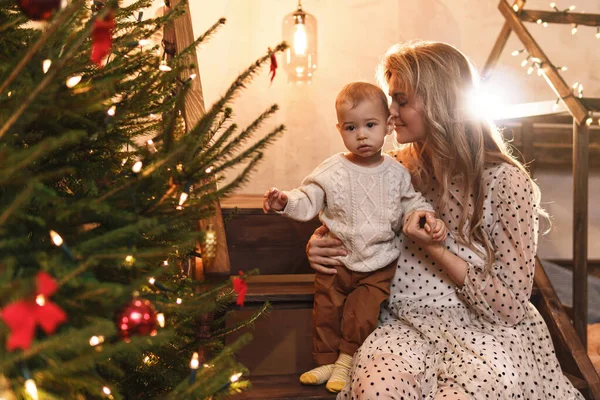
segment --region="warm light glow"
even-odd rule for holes
[[[542,19],[538,19],[536,22],[538,23],[536,24],[542,24],[543,20],[542,22]]]
[[[70,88],[72,88],[78,84],[82,79],[82,76],[80,75],[76,75],[69,77],[66,82],[66,86]]]
[[[63,240],[62,238],[56,231],[52,230],[51,229],[50,234],[51,239],[56,246],[60,246],[63,244]]]
[[[534,67],[532,66],[530,66],[527,71],[527,75],[528,73],[529,75],[533,73],[534,69]]]
[[[169,265],[168,260],[164,260],[163,262],[163,266],[168,266]]]
[[[294,52],[296,56],[302,55],[302,56],[306,55],[307,43],[308,41],[306,27],[304,23],[298,23],[295,25],[294,40]]]
[[[578,81],[574,83],[572,87],[574,89],[575,89],[579,86],[579,82]]]
[[[575,5],[571,5],[568,9],[568,11],[572,11],[577,7]]]
[[[600,39],[600,27],[598,27],[597,30],[596,35],[595,35],[597,39]]]
[[[190,362],[190,368],[193,369],[198,369],[199,367],[199,356],[197,352],[194,352]]]
[[[128,265],[133,265],[134,261],[135,263],[135,258],[131,255],[127,255],[125,258],[125,264]]]
[[[44,306],[45,304],[45,298],[43,294],[40,294],[36,296],[36,298],[35,302],[40,306]]]
[[[148,45],[150,43],[149,40],[145,39],[140,39],[142,40],[138,40],[140,41],[138,42],[140,46]]]
[[[551,8],[556,8],[556,4],[553,2],[551,2],[550,5]]]
[[[572,29],[571,30],[571,34],[574,35],[577,33],[578,29],[578,25],[574,25]]]
[[[155,281],[156,282],[155,278],[151,277],[148,279],[149,284],[154,285]]]
[[[469,111],[477,118],[493,119],[501,118],[505,112],[505,105],[509,103],[508,96],[506,92],[509,85],[502,85],[502,81],[497,83],[489,83],[481,85],[478,90],[475,90],[469,94]]]
[[[593,122],[593,120],[590,116],[588,119],[587,117],[586,124],[588,126],[590,126]]]
[[[52,63],[53,62],[49,59],[47,59],[43,61],[42,68],[44,73],[47,73]]]
[[[26,391],[33,400],[39,400],[37,387],[33,379],[27,379],[25,382],[25,389]]]
[[[186,192],[182,192],[180,196],[179,202],[179,206],[182,206],[188,198],[189,196]]]
[[[132,167],[132,171],[135,173],[139,173],[142,169],[143,163],[142,161],[137,161]]]
[[[212,172],[213,168],[214,167],[208,167],[207,169],[206,167],[205,173],[210,174]]]
[[[181,298],[177,298],[176,300],[176,304],[182,304],[182,299]]]
[[[172,68],[167,65],[164,62],[159,65],[159,70],[160,70],[164,72],[168,72],[172,70]]]
[[[515,12],[519,11],[519,7],[516,3],[515,5],[514,3],[513,8]]]
[[[546,27],[548,27],[548,23],[547,22],[543,22],[542,26],[545,28]]]
[[[563,66],[558,69],[562,71],[566,71],[569,69],[567,68],[569,67]]]
[[[112,392],[111,392],[110,388],[109,388],[105,386],[102,388],[102,392],[106,395],[111,395]]]
[[[92,336],[89,341],[89,344],[92,346],[96,346],[99,344],[104,342],[104,337],[102,336]]]
[[[514,50],[511,54],[512,56],[516,56],[518,55],[523,51],[521,50]]]
[[[529,60],[529,58],[526,59],[525,59],[521,62],[521,66],[524,67],[528,64]]]
[[[163,328],[164,328],[165,324],[165,318],[164,313],[158,313],[157,316],[157,321],[160,327]]]
[[[230,380],[232,383],[238,381],[239,379],[239,378],[244,374],[240,372],[235,374],[230,377]]]
[[[189,79],[192,80],[196,78],[197,76],[198,75],[194,73],[190,75]]]
[[[116,112],[116,106],[114,105],[112,106],[108,109],[107,114],[110,116],[114,116]]]

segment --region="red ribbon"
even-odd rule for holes
[[[7,350],[12,351],[18,348],[25,350],[30,347],[35,333],[36,326],[39,324],[46,334],[50,334],[54,332],[59,325],[67,320],[67,314],[57,305],[49,301],[49,297],[57,291],[57,283],[48,273],[41,271],[36,275],[36,297],[25,300],[16,301],[10,304],[0,311],[0,315],[12,332],[7,342]],[[43,298],[37,299],[41,294]]]
[[[92,48],[90,60],[99,66],[102,66],[102,59],[111,52],[112,40],[112,30],[115,25],[113,12],[110,10],[104,19],[96,19],[92,35]]]
[[[275,53],[272,53],[270,56],[270,74],[269,72],[270,78],[270,79],[271,84],[276,74],[276,70],[278,66],[276,57]],[[271,51],[270,47],[268,50]]]
[[[244,305],[245,298],[247,291],[247,285],[246,281],[242,278],[238,277],[234,277],[236,278],[233,278],[233,285],[234,291],[238,294],[236,302],[237,305],[242,306]],[[244,272],[240,271],[239,270],[239,275],[242,276]]]

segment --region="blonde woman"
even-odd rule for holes
[[[469,94],[476,88],[477,76],[468,59],[451,45],[437,42],[414,42],[392,47],[383,58],[378,70],[379,82],[389,92],[399,150],[394,155],[411,173],[414,185],[434,207],[438,216],[446,223],[451,234],[444,243],[434,243],[418,222],[424,212],[413,212],[404,225],[400,255],[388,302],[382,309],[378,328],[367,338],[354,357],[350,380],[337,399],[428,399],[443,400],[492,399],[584,399],[562,374],[546,325],[537,311],[529,302],[533,280],[539,216],[547,216],[539,204],[539,190],[522,165],[512,156],[497,130],[491,124],[469,112]],[[312,268],[321,273],[333,273],[339,263],[334,256],[346,254],[339,241],[324,237],[327,228],[322,227],[315,232],[306,249]]]

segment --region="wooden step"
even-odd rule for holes
[[[235,396],[234,399],[244,399],[248,400],[252,399],[261,400],[328,400],[335,399],[336,395],[327,391],[325,385],[315,386],[308,386],[302,385],[299,381],[299,374],[292,374],[288,375],[276,375],[251,378],[252,388],[250,391],[244,392]]]

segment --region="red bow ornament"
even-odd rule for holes
[[[276,70],[278,66],[276,56],[274,52],[270,54],[270,73],[269,71],[270,79],[271,84],[276,74]],[[271,51],[270,47],[268,50]]]
[[[245,280],[243,278],[239,277],[235,277],[234,279],[233,277],[233,286],[234,290],[238,295],[236,300],[236,304],[240,306],[244,305],[245,298],[247,291],[247,284]],[[242,276],[244,272],[240,271],[239,270],[239,275]]]
[[[115,27],[114,16],[111,9],[107,14],[104,19],[96,19],[92,35],[92,48],[90,60],[99,66],[102,66],[102,59],[111,52],[112,40],[112,31]]]
[[[10,304],[1,310],[0,315],[12,332],[7,342],[7,350],[12,351],[18,348],[25,350],[29,348],[35,334],[36,326],[39,324],[46,334],[50,334],[54,332],[58,326],[67,320],[67,315],[59,306],[47,299],[57,291],[57,282],[47,273],[42,271],[37,274],[36,279],[36,297],[24,300],[16,301]]]

